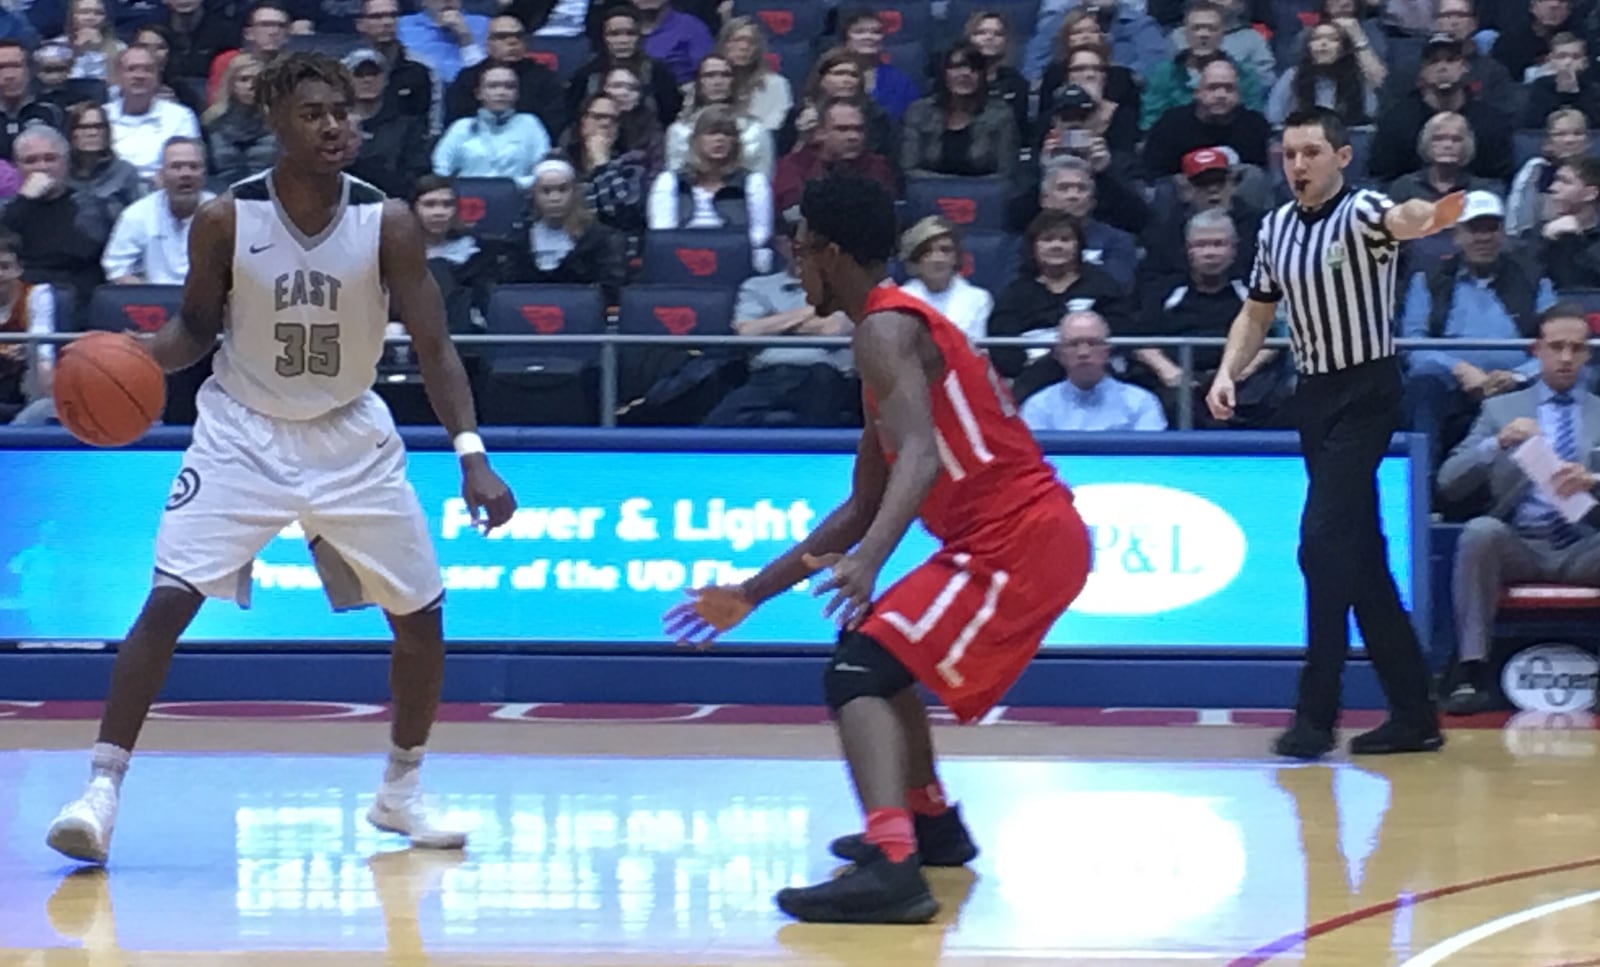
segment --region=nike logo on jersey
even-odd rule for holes
[[[393,436],[386,436],[377,444],[376,449],[383,449],[389,443]]]
[[[273,247],[275,243],[269,243],[267,244],[258,246],[252,244],[249,248],[249,254],[258,254]]]

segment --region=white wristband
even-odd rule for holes
[[[486,454],[486,448],[480,435],[474,432],[462,432],[454,437],[453,443],[455,451],[462,458],[475,454]]]

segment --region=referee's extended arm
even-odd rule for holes
[[[1276,316],[1277,304],[1249,298],[1244,303],[1231,326],[1220,365],[1206,400],[1213,417],[1219,420],[1226,420],[1232,417],[1236,403],[1235,392],[1235,380],[1247,363],[1258,355]]]

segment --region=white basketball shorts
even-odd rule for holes
[[[157,537],[155,585],[177,586],[249,607],[252,564],[265,545],[291,523],[300,522],[331,604],[340,610],[374,604],[393,614],[406,615],[439,605],[445,592],[425,516],[405,473],[406,453],[387,406],[372,392],[316,420],[292,421],[265,416],[236,401],[211,379],[197,393],[198,417],[191,442],[167,502]]]

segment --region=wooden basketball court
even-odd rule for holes
[[[0,709],[0,837],[0,963],[7,967],[461,965],[940,965],[1038,964],[1374,967],[1570,967],[1600,963],[1600,738],[1589,724],[1515,720],[1510,727],[1455,730],[1443,755],[1287,767],[1264,753],[1272,734],[1259,715],[1204,713],[1174,727],[1007,724],[940,730],[946,777],[984,851],[971,870],[929,873],[944,909],[936,925],[908,929],[793,925],[771,905],[773,891],[828,875],[827,840],[859,823],[829,729],[823,724],[717,724],[717,716],[659,711],[485,715],[440,726],[426,775],[435,805],[474,833],[465,854],[420,854],[366,827],[362,817],[378,776],[386,733],[380,710],[358,706],[300,717],[250,718],[252,707],[171,710],[152,723],[127,782],[109,873],[79,873],[42,845],[45,826],[84,779],[92,710]]]

